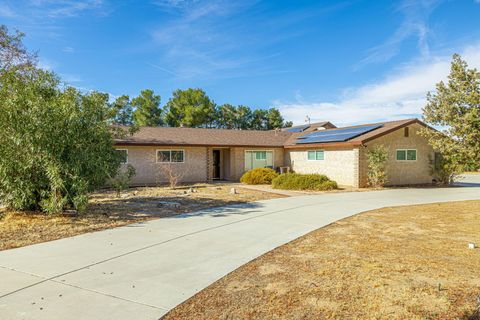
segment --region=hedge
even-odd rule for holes
[[[328,190],[337,189],[338,187],[336,182],[329,179],[327,176],[319,174],[307,174],[289,173],[280,175],[272,181],[272,187],[276,189],[295,190],[304,190],[321,191]]]

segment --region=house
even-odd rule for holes
[[[321,173],[343,185],[358,187],[366,186],[368,169],[367,152],[378,145],[385,145],[389,152],[386,168],[389,185],[422,184],[431,183],[433,178],[430,171],[430,164],[435,155],[432,148],[418,132],[427,125],[417,119],[400,120],[339,128],[329,122],[323,122],[270,131],[238,130],[195,128],[142,127],[133,135],[116,141],[116,149],[124,154],[125,162],[136,167],[136,175],[131,182],[136,185],[151,185],[167,181],[165,167],[179,175],[181,182],[205,182],[217,179],[237,182],[243,173],[253,168],[264,167],[278,168],[286,166],[299,173]]]

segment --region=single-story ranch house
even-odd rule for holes
[[[430,171],[430,164],[435,156],[433,149],[418,132],[427,125],[417,119],[402,120],[338,128],[330,122],[324,122],[270,131],[238,130],[193,128],[143,127],[133,135],[116,141],[116,149],[125,154],[125,162],[134,166],[137,171],[132,183],[136,185],[152,185],[168,181],[165,172],[165,168],[179,174],[181,182],[206,182],[218,179],[237,182],[243,173],[253,168],[264,167],[287,170],[287,168],[299,173],[317,173],[324,174],[341,185],[364,187],[367,183],[367,152],[379,144],[388,148],[389,153],[386,170],[389,185],[423,184],[431,183],[433,178]]]

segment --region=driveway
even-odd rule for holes
[[[404,189],[351,193],[340,193],[293,197],[256,202],[246,205],[231,206],[147,222],[16,249],[0,252],[0,319],[33,319],[37,320],[74,319],[157,319],[181,302],[233,270],[264,253],[318,228],[340,219],[365,211],[387,206],[405,205],[463,200],[480,199],[480,176],[468,178],[468,187],[437,189]]]

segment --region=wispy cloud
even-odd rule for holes
[[[355,88],[348,88],[338,101],[320,101],[314,102],[296,101],[292,103],[286,103],[279,101],[274,102],[275,106],[279,108],[285,118],[297,124],[302,124],[307,114],[314,121],[328,120],[340,125],[345,125],[369,122],[421,116],[421,110],[426,101],[426,93],[435,89],[435,84],[441,80],[445,80],[450,70],[451,56],[434,56],[427,61],[419,62],[417,60],[408,64],[403,68],[389,75],[380,81]],[[480,44],[465,47],[460,53],[471,67],[480,68]]]
[[[17,15],[9,5],[5,3],[0,3],[0,17],[7,18],[13,18],[17,17]]]
[[[162,54],[159,58],[163,63],[155,63],[168,70],[178,78],[188,79],[225,78],[283,73],[289,71],[266,67],[266,60],[279,59],[282,53],[270,48],[271,45],[308,32],[301,27],[301,23],[309,19],[313,19],[332,10],[338,10],[345,6],[344,2],[338,5],[328,7],[322,6],[316,6],[275,14],[270,14],[265,9],[264,4],[257,0],[247,0],[239,2],[224,0],[158,0],[154,2],[160,10],[164,11],[168,15],[151,34],[154,44],[162,49]],[[249,24],[244,23],[248,20]]]
[[[55,18],[75,17],[84,12],[94,10],[98,10],[102,8],[104,4],[104,0],[30,0],[30,4],[37,12],[46,17]]]
[[[62,52],[67,53],[69,53],[70,54],[75,52],[75,49],[72,47],[68,46],[63,48],[62,47]]]
[[[368,50],[367,56],[356,65],[353,69],[359,69],[371,63],[380,63],[388,61],[398,54],[401,48],[403,42],[413,37],[417,38],[417,46],[423,58],[428,58],[430,52],[428,38],[431,31],[428,22],[429,17],[435,9],[444,0],[405,0],[394,10],[403,14],[403,21],[393,34],[383,43]]]

